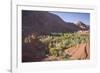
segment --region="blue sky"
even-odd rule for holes
[[[81,21],[86,24],[89,25],[90,25],[90,13],[81,13],[77,12],[79,13],[73,12],[49,12],[55,14],[62,18],[63,20],[67,22],[71,22],[76,23],[77,21]]]

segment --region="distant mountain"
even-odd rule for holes
[[[82,30],[89,30],[89,26],[80,21],[79,21],[75,24]]]
[[[58,16],[54,14],[50,13],[46,11],[31,11],[23,10],[22,13],[22,31],[23,35],[32,34],[30,33],[43,34],[49,34],[53,32],[57,33],[66,32],[75,32],[81,30],[87,30],[88,28],[85,24],[80,21],[76,24],[70,22],[66,22],[64,21]]]

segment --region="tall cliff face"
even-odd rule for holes
[[[50,13],[46,11],[27,11],[23,10],[22,13],[22,31],[24,35],[24,33],[28,34],[32,33],[41,34],[49,34],[53,32],[59,33],[62,32],[75,32],[80,30],[80,27],[75,24],[70,22],[66,22],[64,21],[58,16],[54,14]]]

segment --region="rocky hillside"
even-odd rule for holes
[[[89,30],[89,25],[87,25],[80,21],[79,20],[76,24],[76,27],[77,25],[80,29],[81,30],[85,31],[83,30]]]
[[[50,13],[46,11],[27,11],[23,10],[22,13],[22,27],[23,35],[26,35],[31,33],[42,34],[49,34],[53,32],[59,33],[57,32],[61,33],[59,32],[63,33],[61,32],[75,32],[80,30],[83,29],[82,25],[83,26],[84,25],[84,29],[87,29],[86,25],[84,23],[80,22],[77,23],[77,25],[73,23],[69,22],[67,22],[63,21],[60,17],[54,14]]]
[[[76,23],[67,22],[63,21],[60,17],[54,14],[50,13],[46,11],[29,11],[23,10],[22,13],[22,62],[29,62],[44,61],[61,60],[65,58],[66,59],[69,55],[70,57],[70,59],[89,59],[89,53],[88,51],[86,42],[88,38],[88,35],[86,34],[90,33],[86,31],[87,30],[89,30],[89,26],[85,25],[83,22],[79,21],[75,24]],[[81,45],[81,40],[84,43],[82,44]],[[77,31],[80,31],[80,30],[82,31],[77,33]],[[56,55],[58,57],[56,57],[52,55]],[[78,45],[77,47],[75,44],[79,44]],[[53,33],[54,35],[50,35]],[[81,33],[82,35],[82,36],[80,35]],[[71,33],[74,32],[76,33]],[[75,45],[76,46],[72,46],[74,45]],[[59,49],[61,50],[56,50]],[[56,34],[54,34],[55,32]],[[79,33],[79,37],[78,35]],[[85,44],[84,42],[85,40]],[[84,31],[85,29],[85,32]],[[85,34],[82,34],[83,33]],[[88,47],[89,49],[89,46]]]

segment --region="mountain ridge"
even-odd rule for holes
[[[67,22],[63,21],[60,17],[55,14],[50,13],[47,11],[31,11],[23,10],[22,13],[22,32],[24,35],[33,33],[40,34],[50,34],[52,32],[56,32],[57,33],[62,32],[60,33],[67,32],[76,32],[80,30],[88,30],[89,28],[82,22],[80,20],[80,22],[76,24],[71,22]],[[84,25],[84,29],[81,27],[83,27],[83,23]]]

